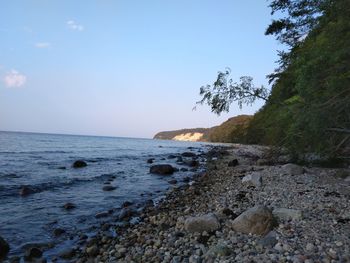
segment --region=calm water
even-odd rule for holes
[[[139,204],[149,199],[157,199],[170,187],[168,180],[174,178],[180,180],[186,176],[191,176],[194,172],[179,172],[170,177],[159,176],[149,174],[150,165],[145,161],[149,158],[155,158],[155,163],[169,163],[179,168],[186,167],[175,163],[176,159],[164,159],[170,154],[176,154],[189,151],[188,147],[194,147],[193,151],[197,153],[205,146],[198,143],[190,143],[152,140],[102,137],[38,134],[30,133],[0,132],[0,235],[10,243],[12,255],[21,253],[23,244],[55,241],[58,245],[68,241],[70,236],[91,231],[104,219],[95,219],[97,213],[113,209],[118,212],[122,203],[127,200]],[[22,198],[18,193],[22,185],[29,185],[37,192]],[[118,188],[108,193],[102,190],[104,183],[112,176],[116,177],[111,184]],[[87,167],[79,169],[72,168],[72,163],[80,158],[88,163]],[[68,233],[59,238],[53,238],[53,230],[57,228],[64,228]],[[67,212],[61,207],[68,202],[76,204],[77,208]],[[63,167],[67,169],[58,169]]]

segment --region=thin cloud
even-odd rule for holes
[[[51,47],[51,43],[47,42],[37,42],[39,43],[35,43],[35,47],[37,48],[44,49],[49,48]]]
[[[27,79],[28,78],[24,75],[15,70],[10,70],[12,71],[7,72],[3,80],[6,86],[6,87],[10,88],[17,87],[21,87],[26,84]]]
[[[66,22],[67,26],[72,30],[77,31],[82,31],[84,30],[84,26],[75,22],[74,20],[70,20]]]

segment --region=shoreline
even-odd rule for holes
[[[74,259],[77,262],[236,262],[263,262],[350,262],[350,214],[349,209],[350,187],[349,176],[345,179],[337,174],[344,170],[312,167],[304,167],[288,164],[264,165],[263,153],[266,146],[234,145],[227,154],[221,155],[227,150],[220,150],[213,154],[207,164],[207,172],[198,177],[191,183],[183,187],[175,187],[157,207],[150,206],[141,213],[139,223],[129,227],[116,229],[117,237],[100,236],[90,239]],[[250,234],[237,231],[237,221],[241,214],[257,206],[267,208],[273,216],[266,226],[269,231],[262,234]],[[242,183],[242,179],[251,174],[257,174],[261,176],[259,180],[251,179]],[[203,229],[191,229],[191,221]],[[213,229],[211,220],[217,221],[218,226]],[[238,159],[238,166],[231,162]],[[259,216],[254,219],[260,225]],[[239,222],[244,226],[247,222]],[[207,227],[209,231],[201,231]],[[348,170],[343,171],[348,175]]]

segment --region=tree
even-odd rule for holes
[[[242,76],[237,84],[230,76],[231,71],[228,67],[224,72],[219,72],[216,81],[211,85],[202,86],[200,89],[200,94],[203,98],[196,104],[205,104],[209,105],[213,113],[220,115],[223,111],[228,112],[231,104],[235,101],[237,102],[240,108],[242,108],[243,104],[250,105],[254,103],[256,99],[262,99],[267,101],[269,93],[267,89],[263,86],[257,87],[253,84],[253,78],[249,76]]]

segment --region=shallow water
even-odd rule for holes
[[[95,214],[113,209],[118,210],[126,200],[139,204],[150,199],[157,199],[170,187],[168,180],[173,178],[180,180],[186,176],[191,176],[194,172],[178,172],[171,176],[164,176],[150,175],[149,170],[150,165],[146,161],[150,158],[155,158],[155,163],[169,163],[179,168],[186,167],[176,163],[176,159],[164,159],[170,154],[179,154],[190,149],[198,154],[205,145],[198,143],[191,143],[142,139],[42,134],[28,133],[0,132],[0,235],[10,243],[12,255],[20,254],[24,245],[28,243],[55,241],[61,243],[80,232],[84,233],[91,231],[104,219],[96,219]],[[22,185],[30,185],[36,192],[26,197],[19,196],[19,191]],[[102,190],[104,183],[112,177],[116,178],[111,183],[117,190],[107,192]],[[77,159],[86,160],[88,167],[77,169],[72,168],[72,163]],[[53,230],[57,228],[65,229],[67,233],[59,238],[53,237]],[[76,204],[76,209],[68,211],[61,208],[67,201]]]

